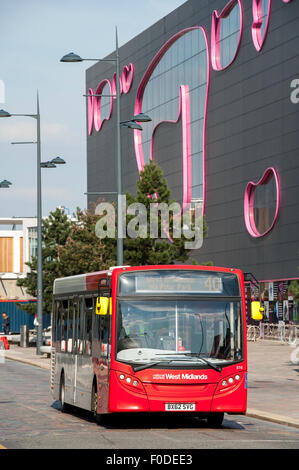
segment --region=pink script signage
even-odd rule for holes
[[[188,32],[197,29],[201,30],[205,38],[207,59],[205,105],[202,134],[203,134],[203,162],[202,166],[203,178],[203,211],[205,206],[206,179],[205,174],[205,137],[207,114],[207,108],[210,78],[210,63],[215,71],[220,72],[230,67],[237,57],[240,47],[244,26],[244,9],[243,0],[230,0],[221,12],[213,11],[212,15],[211,38],[211,53],[209,52],[208,37],[204,27],[196,26],[182,30],[169,39],[156,54],[146,71],[138,88],[135,104],[135,114],[142,112],[143,96],[151,76],[160,60],[177,40]],[[279,177],[276,169],[270,167],[265,172],[260,181],[248,183],[245,193],[244,209],[245,225],[250,235],[255,238],[263,236],[271,230],[277,218],[280,199],[280,190]],[[153,145],[155,133],[159,125],[163,122],[181,122],[182,128],[183,189],[183,208],[190,206],[192,195],[192,175],[190,115],[190,106],[189,83],[183,83],[178,89],[179,105],[177,121],[165,120],[158,123],[152,131],[150,159],[154,159]],[[270,175],[274,176],[276,184],[277,200],[275,216],[271,226],[265,233],[259,233],[254,223],[253,210],[253,199],[255,187],[266,183]],[[99,133],[105,120],[110,120],[113,109],[113,102],[115,98],[116,80],[116,73],[111,81],[105,78],[98,86],[95,92],[91,87],[88,94],[106,94],[111,95],[109,105],[105,107],[105,113],[101,113],[101,97],[88,97],[88,135],[92,134],[93,128]],[[223,66],[220,59],[220,34],[221,22],[229,17],[235,7],[239,8],[240,23],[239,28],[239,36],[235,51],[230,62]],[[272,0],[252,0],[252,14],[253,20],[251,28],[252,41],[256,50],[260,52],[264,45],[268,33],[271,13]],[[121,93],[128,93],[131,88],[134,76],[134,67],[132,63],[124,67],[120,81]],[[134,130],[134,140],[136,159],[139,172],[143,170],[145,162],[141,135],[141,131]],[[287,5],[293,0],[280,0]],[[266,16],[262,12],[262,8],[266,6]]]
[[[116,96],[116,73],[113,76],[112,83],[109,79],[105,79],[100,83],[95,92],[91,87],[88,91],[88,95],[101,95],[102,93],[105,95],[109,95],[109,112],[104,115],[102,111],[102,96],[88,96],[88,135],[92,134],[94,128],[98,132],[100,131],[105,120],[109,120],[111,117],[113,109],[113,103]],[[123,68],[123,72],[119,79],[120,81],[120,90],[121,94],[127,94],[130,90],[132,86],[134,75],[134,64],[131,63]]]

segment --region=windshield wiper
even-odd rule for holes
[[[148,368],[154,367],[154,366],[162,364],[169,364],[172,362],[185,362],[184,360],[178,359],[177,360],[173,359],[172,360],[166,361],[160,361],[144,364],[140,366],[132,366],[133,371],[136,372],[144,370]]]
[[[173,360],[165,361],[160,361],[144,364],[140,366],[131,366],[135,373],[136,372],[144,370],[148,368],[154,367],[154,366],[162,364],[169,364],[172,362],[186,362],[185,360],[181,359],[171,359]],[[222,367],[219,366],[215,364],[212,364],[211,362],[204,358],[198,353],[178,353],[174,354],[163,354],[166,356],[182,354],[187,355],[192,357],[196,357],[201,360],[215,370],[220,373],[222,372]]]
[[[163,354],[163,355],[167,356],[180,355],[184,355],[188,356],[195,357],[201,360],[215,370],[220,373],[222,372],[222,367],[212,363],[206,359],[202,357],[203,356],[199,353],[185,352],[177,352],[179,353]]]
[[[222,372],[222,367],[212,363],[206,359],[201,356],[200,354],[196,353],[194,353],[194,357],[196,357],[198,358],[215,370],[220,373]],[[190,355],[193,355],[193,353],[190,353]]]

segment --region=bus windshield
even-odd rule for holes
[[[172,366],[176,361],[179,366],[187,363],[197,365],[204,365],[204,358],[214,364],[243,360],[242,322],[241,311],[241,305],[239,300],[211,299],[162,299],[132,299],[118,301],[117,320],[117,344],[116,359],[123,362],[140,364],[161,361],[171,361]]]

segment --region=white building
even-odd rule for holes
[[[13,217],[11,218],[0,218],[0,300],[10,300],[15,299],[26,300],[30,297],[24,290],[16,284],[19,277],[25,277],[29,271],[29,267],[25,263],[31,261],[32,257],[37,255],[37,218],[21,218]]]

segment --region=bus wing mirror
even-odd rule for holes
[[[262,308],[260,302],[258,301],[253,301],[251,304],[251,316],[253,320],[262,320],[263,318],[263,314],[264,308]]]
[[[107,315],[109,308],[110,303],[110,299],[106,297],[98,297],[96,303],[96,314],[99,315]]]

